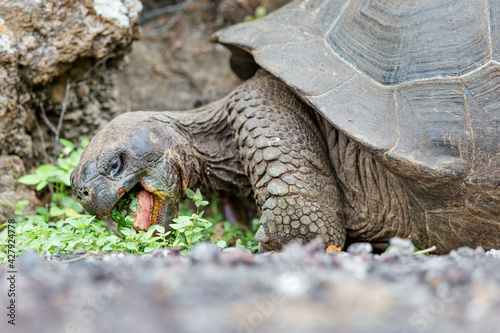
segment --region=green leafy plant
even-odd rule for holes
[[[28,174],[18,179],[19,182],[26,185],[36,185],[36,190],[40,191],[48,186],[52,194],[52,199],[48,208],[42,207],[38,208],[37,212],[47,220],[51,218],[60,216],[65,217],[71,217],[76,216],[82,213],[83,209],[80,204],[71,197],[70,186],[70,176],[79,161],[84,148],[89,142],[89,138],[84,138],[81,142],[80,146],[77,150],[71,141],[64,139],[58,139],[63,146],[62,152],[57,160],[58,165],[48,164],[42,164],[35,169],[35,174]]]
[[[124,209],[120,211],[116,208],[112,211],[110,216],[113,221],[117,222],[117,228],[118,232],[121,232],[122,228],[133,228],[133,224],[134,220],[133,216],[131,216],[130,212],[135,212],[139,200],[135,197],[134,193],[130,193],[128,196],[121,198],[115,206],[116,207],[125,207],[125,206],[129,207],[129,210]]]
[[[166,231],[164,227],[155,224],[146,231],[136,231],[133,227],[133,218],[127,210],[112,212],[112,218],[118,223],[116,232],[106,228],[107,222],[97,220],[92,215],[82,215],[83,207],[71,197],[70,176],[81,156],[83,149],[88,143],[88,139],[83,139],[78,149],[68,140],[60,139],[63,149],[57,161],[58,165],[44,164],[36,168],[35,173],[20,177],[19,182],[28,185],[35,185],[38,192],[47,187],[52,194],[51,202],[45,207],[38,207],[35,215],[24,215],[21,208],[30,203],[25,199],[15,204],[5,201],[15,208],[16,220],[16,250],[18,255],[28,249],[41,253],[47,251],[54,255],[62,255],[74,253],[78,249],[94,252],[120,251],[138,254],[149,253],[162,247],[181,247],[181,253],[186,255],[195,243],[203,241],[211,242],[228,251],[238,247],[245,247],[257,252],[257,246],[251,230],[240,225],[232,226],[227,222],[222,222],[222,215],[214,210],[216,203],[213,199],[211,204],[203,198],[199,189],[195,192],[188,189],[185,194],[195,205],[196,211],[181,208],[180,214],[170,225],[171,231]],[[7,263],[8,237],[7,223],[0,226],[0,262]],[[138,201],[132,193],[126,199],[131,212],[134,211]],[[200,208],[209,206],[214,213],[212,217],[204,218],[204,211]],[[213,230],[222,223],[224,232],[218,237]],[[234,247],[227,248],[229,242]]]
[[[208,239],[208,234],[207,232],[213,224],[206,219],[203,218],[204,211],[200,211],[200,207],[209,205],[209,202],[203,199],[202,195],[199,189],[195,192],[187,188],[186,192],[186,196],[194,202],[196,207],[196,213],[191,214],[191,216],[181,215],[173,220],[170,226],[174,231],[173,232],[174,242],[169,246],[183,246],[181,253],[187,253],[189,250],[192,244]],[[222,248],[226,247],[226,241],[218,240],[216,244]]]
[[[225,240],[225,242],[233,248],[245,248],[249,249],[253,252],[258,252],[258,243],[255,239],[254,235],[259,226],[259,219],[253,219],[251,229],[245,226],[240,224],[234,225],[226,221],[221,222],[218,224],[223,226],[221,238]]]

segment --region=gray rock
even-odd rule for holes
[[[216,261],[222,249],[216,245],[202,242],[203,243],[198,243],[194,245],[191,251],[190,256],[193,262],[212,262]]]
[[[347,254],[348,253],[352,255],[367,255],[372,254],[373,250],[373,248],[371,244],[367,242],[359,242],[361,243],[357,243],[351,244],[347,250]]]
[[[415,248],[411,240],[399,238],[400,237],[395,237],[390,240],[390,246],[387,252],[389,254],[396,257],[405,257],[410,256],[415,252]]]

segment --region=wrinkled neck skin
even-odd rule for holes
[[[214,193],[218,195],[249,197],[252,191],[250,183],[240,162],[240,156],[232,137],[232,133],[227,120],[227,112],[225,106],[228,100],[225,98],[221,100],[193,110],[183,111],[173,111],[155,112],[152,118],[165,124],[165,126],[170,126],[173,131],[169,131],[176,146],[185,174],[183,178],[187,183],[187,187],[194,190],[199,188],[205,193]]]

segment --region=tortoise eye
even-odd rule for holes
[[[116,176],[122,169],[122,165],[121,156],[117,157],[115,157],[110,167],[110,173],[112,176]]]

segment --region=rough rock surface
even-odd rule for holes
[[[365,244],[354,244],[349,252],[325,254],[320,243],[314,241],[305,246],[293,242],[278,254],[253,255],[245,251],[226,253],[212,245],[197,244],[188,257],[182,257],[174,250],[164,249],[141,257],[126,254],[88,255],[67,257],[60,261],[48,255],[39,258],[30,253],[23,254],[17,264],[18,316],[16,327],[9,326],[5,320],[0,321],[0,331],[5,332],[193,332],[471,332],[498,332],[500,321],[500,251],[462,248],[442,256],[411,255],[404,242],[393,242],[390,252],[375,256]],[[6,267],[0,267],[1,290],[6,290]],[[6,292],[0,294],[0,304],[7,304]]]
[[[196,100],[201,96],[207,88],[219,86],[224,82],[230,82],[236,79],[228,64],[230,53],[224,47],[210,42],[211,34],[227,25],[217,20],[213,8],[214,2],[210,0],[198,0],[185,7],[173,5],[176,11],[162,15],[154,16],[155,11],[166,7],[149,8],[148,4],[155,1],[146,1],[146,7],[150,10],[143,15],[145,21],[143,25],[144,35],[142,39],[134,43],[133,51],[125,58],[127,65],[117,74],[118,104],[122,111],[147,110],[183,110],[192,108]],[[167,31],[163,28],[171,26]]]
[[[114,85],[114,72],[122,56],[130,50],[130,44],[140,36],[138,23],[142,5],[139,0],[114,0],[110,1],[96,0],[0,0],[0,173],[9,179],[18,177],[19,169],[32,171],[33,166],[52,161],[58,146],[54,144],[56,135],[78,142],[82,136],[91,136],[112,117],[115,106],[116,92]],[[34,194],[22,197],[21,193],[30,191],[25,187],[19,186],[10,189],[11,181],[0,183],[0,198],[16,202],[18,197],[31,199]],[[0,221],[13,215],[9,205],[3,204],[0,208]],[[9,168],[14,155],[18,157],[15,168]],[[58,123],[64,109],[65,113],[60,129]]]
[[[215,32],[231,24],[240,22],[248,15],[253,16],[257,6],[266,6],[268,12],[275,10],[291,0],[194,0],[190,1],[168,0],[144,0],[145,9],[142,18],[144,35],[142,39],[134,43],[133,51],[126,57],[127,65],[117,74],[118,102],[121,110],[183,110],[192,108],[197,100],[206,94],[207,90],[221,87],[233,88],[238,80],[229,65],[230,52],[220,45],[210,42],[210,36]]]

